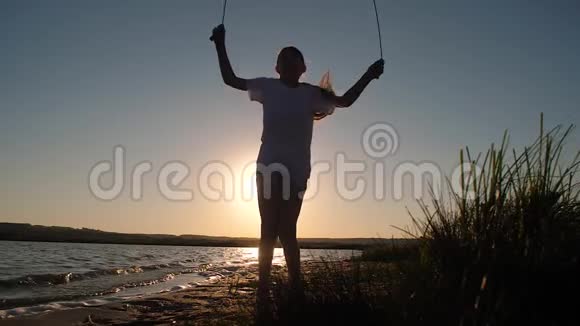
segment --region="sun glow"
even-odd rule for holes
[[[255,173],[256,167],[255,163],[248,163],[236,169],[237,173],[235,173],[236,178],[236,182],[233,201],[232,202],[232,206],[238,216],[243,217],[254,217],[259,219],[259,212],[257,200],[257,190],[255,180]]]

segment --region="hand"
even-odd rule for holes
[[[225,28],[223,24],[221,24],[219,25],[213,29],[212,34],[211,38],[210,36],[210,41],[212,41],[216,43],[216,44],[220,43],[224,43],[225,39]]]
[[[372,79],[377,79],[383,74],[384,70],[384,61],[385,60],[381,59],[375,62],[368,68],[367,73],[368,77]]]

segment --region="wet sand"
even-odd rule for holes
[[[243,269],[243,273],[238,273],[219,279],[214,279],[213,283],[201,284],[191,288],[182,290],[133,299],[127,301],[106,304],[98,307],[86,307],[47,312],[30,316],[8,318],[0,320],[0,326],[17,325],[40,325],[44,326],[59,325],[247,325],[253,323],[255,307],[255,295],[257,283],[257,266],[253,265]],[[284,267],[274,265],[272,273],[284,277],[286,271]],[[307,269],[311,268],[312,263],[305,263],[302,268]]]

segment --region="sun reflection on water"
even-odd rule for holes
[[[258,262],[259,252],[259,248],[255,247],[250,247],[248,248],[242,248],[242,253],[243,261],[245,261],[249,264],[253,264]],[[282,248],[275,248],[274,255],[272,263],[276,265],[285,265],[285,260],[283,250]]]

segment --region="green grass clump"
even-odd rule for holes
[[[427,265],[432,272],[434,292],[439,301],[438,308],[446,316],[442,322],[465,325],[504,324],[529,322],[534,323],[563,324],[573,316],[573,302],[565,293],[578,290],[578,255],[580,251],[580,210],[577,172],[580,162],[577,152],[566,165],[562,163],[564,144],[574,126],[564,129],[560,125],[545,134],[542,117],[540,136],[534,143],[519,153],[508,148],[507,132],[499,148],[494,146],[483,156],[473,159],[468,149],[460,151],[460,162],[471,168],[462,170],[459,191],[450,191],[447,202],[435,199],[428,204],[421,202],[422,218],[413,217],[416,237],[422,239],[421,263]]]

